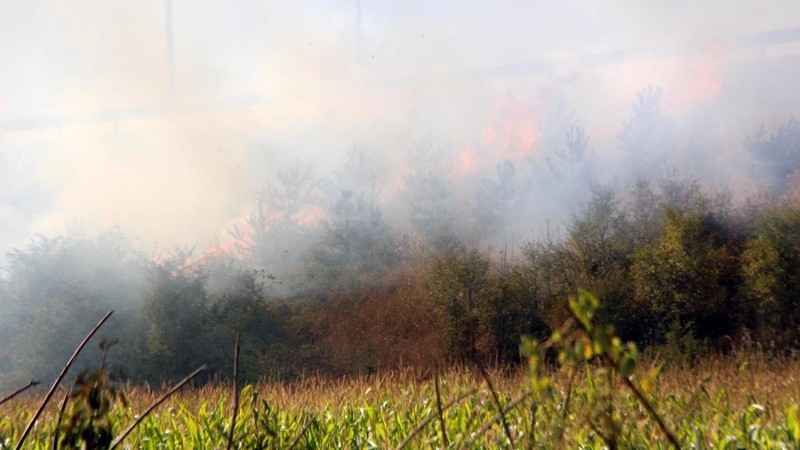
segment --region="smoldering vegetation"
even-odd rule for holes
[[[427,368],[478,359],[488,363],[515,363],[521,335],[546,336],[565,318],[565,300],[579,288],[591,289],[602,301],[598,320],[614,325],[622,337],[656,350],[664,357],[689,358],[751,345],[775,356],[796,352],[799,317],[796,301],[800,278],[800,126],[792,116],[776,127],[756,126],[737,138],[739,151],[748,158],[747,169],[736,174],[737,166],[702,169],[757,186],[749,192],[679,172],[669,162],[682,157],[708,161],[714,155],[700,151],[711,132],[682,129],[659,109],[660,90],[650,87],[640,93],[617,138],[622,155],[617,172],[610,172],[593,152],[591,137],[562,101],[555,106],[550,128],[544,127],[541,151],[483,166],[475,165],[463,149],[448,150],[426,140],[407,152],[405,172],[393,192],[381,186],[381,168],[366,151],[354,147],[332,171],[298,159],[254,193],[255,207],[210,248],[143,249],[142,243],[119,228],[95,234],[77,229],[55,236],[40,236],[8,254],[2,281],[0,372],[4,387],[53,376],[85,330],[110,309],[116,312],[103,331],[120,342],[108,360],[120,376],[136,381],[174,380],[204,362],[212,373],[226,373],[235,332],[242,333],[242,378],[293,378],[305,374],[338,375],[368,373],[407,366]],[[98,365],[100,353],[85,352],[79,365]],[[448,158],[459,162],[461,172],[448,171]],[[504,155],[512,155],[523,143],[515,142]]]
[[[552,326],[563,323],[565,298],[584,287],[601,298],[600,321],[614,324],[620,335],[662,354],[691,356],[755,345],[774,357],[793,353],[797,347],[798,225],[800,152],[798,30],[792,1],[768,8],[724,2],[654,8],[572,1],[549,5],[526,3],[503,10],[487,5],[409,3],[408,8],[385,4],[309,2],[242,2],[239,9],[175,3],[174,17],[146,2],[121,8],[91,1],[81,8],[57,8],[58,21],[41,4],[9,9],[10,27],[0,27],[0,50],[13,45],[6,61],[19,70],[0,73],[0,179],[0,249],[13,249],[0,259],[0,388],[51,377],[82,336],[108,309],[116,311],[102,332],[119,340],[107,362],[124,378],[140,381],[174,380],[206,362],[212,375],[225,373],[235,332],[242,333],[242,378],[358,374],[408,366],[427,368],[473,360],[514,364],[519,358],[520,335],[547,336]],[[78,366],[98,367],[100,352],[83,352]]]

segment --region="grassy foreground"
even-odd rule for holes
[[[409,372],[360,379],[330,380],[311,378],[293,383],[263,383],[243,387],[234,437],[234,448],[399,448],[443,448],[466,448],[494,448],[511,446],[502,415],[484,378],[477,371],[455,370],[440,377],[438,404],[434,378],[422,379]],[[797,405],[800,400],[800,362],[739,356],[707,358],[696,364],[665,367],[647,394],[661,417],[674,433],[682,448],[800,448]],[[669,443],[639,402],[616,380],[608,378],[610,390],[604,390],[596,368],[588,364],[583,371],[573,371],[571,376],[552,376],[552,390],[547,399],[531,393],[530,374],[490,372],[490,379],[505,412],[504,417],[516,448],[669,448]],[[188,388],[171,397],[128,435],[121,448],[226,448],[232,413],[231,385],[213,383],[202,387]],[[0,405],[0,446],[12,449],[42,398],[31,396]],[[162,393],[145,387],[128,386],[120,388],[128,402],[113,402],[106,417],[113,432],[117,434]],[[52,448],[60,401],[50,404],[26,443],[25,448]],[[631,379],[647,379],[648,363],[642,363]],[[597,405],[613,405],[610,411]]]
[[[581,291],[569,301],[570,318],[543,343],[524,337],[520,349],[529,365],[518,373],[488,372],[475,358],[472,370],[452,371],[441,377],[418,377],[411,373],[335,381],[314,377],[290,384],[262,383],[234,390],[222,383],[209,384],[169,397],[143,387],[114,385],[105,374],[105,354],[115,342],[102,342],[103,364],[95,373],[80,373],[57,408],[52,402],[43,416],[40,405],[53,397],[55,385],[41,403],[38,398],[0,402],[0,447],[27,448],[278,448],[283,449],[302,448],[587,448],[713,448],[717,449],[800,448],[800,359],[777,360],[734,350],[730,357],[710,357],[685,364],[659,365],[657,357],[642,360],[634,343],[623,344],[613,327],[592,322],[599,303],[589,292]],[[239,341],[237,336],[233,379],[238,377]],[[111,313],[107,314],[77,349],[76,355]],[[204,368],[200,368],[169,391],[169,395]],[[61,373],[68,371],[72,358]]]

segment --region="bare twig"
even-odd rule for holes
[[[446,429],[444,418],[439,387],[439,378],[438,373],[434,379],[435,392],[436,396],[438,417],[439,419],[442,435],[442,448],[447,448],[448,444]]]
[[[189,381],[206,369],[206,365],[203,365],[179,382],[157,400],[126,429],[116,440],[108,450],[112,450],[117,447],[144,418],[163,402]]]
[[[645,408],[653,420],[655,420],[660,429],[665,435],[672,446],[679,450],[681,449],[681,447],[673,433],[668,428],[654,408],[646,398],[642,392],[638,389],[628,377],[623,376],[622,379],[626,386],[632,391],[639,401]],[[610,361],[611,357],[606,356]]]
[[[578,371],[573,368],[569,371],[571,372],[568,383],[566,396],[562,405],[561,423],[558,431],[557,444],[560,447],[562,444],[564,433],[566,426],[572,393],[576,375]]]
[[[42,382],[39,381],[30,380],[28,384],[24,386],[13,392],[4,398],[0,399],[0,405],[14,398],[19,394],[32,387],[36,386]]]
[[[614,395],[615,391],[613,387],[614,383],[614,371],[607,371],[607,382],[609,386],[608,399],[608,409],[606,413],[608,419],[606,422],[606,427],[610,426],[609,450],[619,450],[618,441],[619,427],[617,423],[614,419]]]
[[[69,369],[76,359],[78,355],[88,342],[113,313],[113,311],[109,311],[95,326],[78,346],[54,382],[38,409],[24,431],[17,444],[16,450],[20,450],[23,446],[24,442],[47,404],[54,394],[56,389],[63,379]]]
[[[400,450],[404,448],[413,438],[417,434],[423,429],[432,421],[435,416],[433,413],[421,421],[412,431],[396,448],[396,450]],[[476,390],[473,388],[447,403],[442,409],[445,410],[449,408],[475,392]]]
[[[287,448],[287,450],[291,450],[300,440],[302,437],[307,431],[315,421],[316,420],[312,417],[300,432],[292,441]]]
[[[531,450],[536,446],[536,416],[538,408],[538,405],[535,398],[532,398],[531,402],[530,415],[530,432],[528,442],[528,449]]]
[[[503,409],[503,407],[499,400],[499,398],[494,388],[488,373],[481,363],[478,361],[478,366],[483,377],[486,382],[496,406],[497,406],[502,424],[505,432],[510,444],[511,448],[515,448],[515,443]]]
[[[606,446],[610,450],[617,450],[617,446],[616,442],[613,438],[606,435],[603,430],[598,427],[595,423],[594,424],[588,416],[586,420],[589,427],[594,433],[602,439]]]
[[[472,408],[464,426],[460,434],[460,438],[453,448],[458,449],[462,448],[465,441],[470,436],[470,432],[472,425],[475,421],[480,412],[480,404],[479,404]]]
[[[74,382],[66,390],[66,392],[61,404],[55,427],[53,442],[53,450],[58,450],[59,442],[58,443],[61,422],[69,397],[74,387]]]
[[[650,416],[656,423],[671,445],[676,449],[681,450],[681,447],[673,433],[664,422],[651,403],[647,399],[645,395],[636,387],[629,377],[625,376],[619,376],[626,386],[634,395]],[[620,362],[616,360],[606,351],[600,354],[607,364],[619,373],[620,371]],[[575,313],[570,309],[570,313],[575,320],[579,325],[586,337],[591,341],[593,338],[591,330],[587,328],[585,324],[579,320]]]
[[[711,398],[707,391],[705,387],[706,382],[702,381],[698,390],[696,390],[690,400],[683,409],[685,412],[681,418],[677,422],[681,425],[688,418],[690,414],[694,409],[694,407],[699,399],[701,393],[707,398]]]
[[[507,413],[513,410],[516,406],[527,398],[532,393],[528,392],[525,392],[511,402],[508,405],[505,409],[500,411],[493,419],[484,424],[484,426],[479,430],[477,434],[472,437],[469,442],[466,443],[465,448],[470,448],[475,441],[479,439],[491,428],[493,424],[501,420],[505,415]]]
[[[230,450],[233,446],[233,438],[239,406],[239,392],[238,385],[239,369],[238,365],[239,361],[240,345],[240,335],[237,330],[236,337],[234,359],[234,372],[233,377],[234,403],[232,419],[228,439],[227,449]]]

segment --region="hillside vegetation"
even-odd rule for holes
[[[603,299],[596,318],[614,326],[619,336],[663,357],[693,358],[736,349],[754,349],[775,357],[793,355],[798,346],[800,270],[800,202],[790,191],[734,208],[723,195],[705,195],[695,183],[672,180],[654,188],[641,181],[631,193],[598,189],[568,228],[531,242],[512,255],[460,240],[445,230],[435,235],[398,238],[380,227],[367,233],[356,230],[324,229],[317,247],[288,274],[278,278],[258,263],[252,246],[249,253],[176,251],[156,256],[143,255],[121,232],[110,232],[94,238],[75,233],[57,238],[42,238],[14,253],[1,289],[7,313],[2,315],[0,367],[4,389],[32,379],[49,379],[58,372],[52,361],[65,360],[85,332],[109,309],[117,311],[102,332],[119,340],[108,366],[134,381],[175,381],[200,364],[208,364],[210,374],[222,374],[229,365],[231,341],[238,330],[242,336],[242,380],[291,379],[310,374],[329,376],[368,374],[408,367],[432,369],[454,363],[514,364],[520,361],[519,341],[525,335],[543,339],[567,317],[566,299],[582,287]],[[77,365],[96,368],[100,356],[86,355]]]

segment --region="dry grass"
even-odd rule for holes
[[[407,436],[411,429],[436,412],[434,376],[409,369],[374,376],[333,379],[313,376],[290,382],[259,382],[242,398],[240,439],[255,432],[253,410],[255,398],[267,400],[272,421],[285,423],[286,435],[269,446],[277,447],[292,442],[300,431],[307,430],[302,446],[308,448],[323,442],[351,442],[343,448],[357,447],[371,439],[383,447],[394,447]],[[750,406],[756,404],[764,410],[757,419],[749,419],[765,430],[774,429],[771,439],[786,433],[783,428],[789,408],[800,403],[800,360],[772,360],[754,353],[728,357],[711,357],[692,363],[665,364],[652,395],[659,412],[672,427],[678,429],[684,442],[712,443],[734,432]],[[202,422],[218,424],[201,434],[216,445],[225,445],[232,406],[230,384],[219,381],[178,391],[129,438],[138,446],[161,425],[176,434],[191,434],[191,428]],[[450,428],[447,434],[455,443],[486,425],[488,432],[480,437],[481,446],[489,447],[505,440],[505,433],[498,423],[489,423],[498,411],[478,370],[455,367],[440,376],[441,403],[446,403],[473,389],[477,390],[444,414]],[[566,393],[567,380],[553,378],[556,397],[550,407],[538,411],[537,433],[545,443],[575,446],[596,440],[583,424],[584,413],[591,410],[591,394],[579,390],[574,394],[562,443],[560,432],[547,421],[561,414],[559,407]],[[661,435],[649,424],[645,412],[637,407],[617,380],[618,418],[624,425],[620,436],[633,436],[646,442],[659,442]],[[18,428],[30,418],[42,394],[13,399],[0,407],[0,416],[12,430],[0,430],[8,436],[18,436]],[[123,388],[130,405],[113,413],[120,424],[126,424],[164,392],[163,388],[128,385]],[[526,393],[530,385],[525,369],[513,371],[490,370],[490,377],[504,404]],[[509,417],[512,429],[521,442],[527,442],[526,428],[530,422],[530,405],[523,401]],[[410,447],[437,447],[441,429],[429,425],[411,442]],[[44,413],[42,426],[34,431],[34,443],[47,441],[43,436],[52,431],[57,405],[50,405]],[[634,380],[660,363],[652,360],[639,364]],[[322,425],[309,425],[311,418],[336,429],[323,440],[320,436]],[[701,437],[690,437],[691,429],[699,427],[710,433]],[[196,444],[185,438],[172,444],[186,449]],[[586,385],[586,374],[578,372],[575,386]],[[373,435],[375,429],[385,429],[385,434]]]
[[[691,394],[702,386],[710,393],[724,392],[726,403],[735,408],[745,407],[758,398],[765,407],[780,409],[794,403],[800,403],[800,360],[774,360],[755,353],[742,356],[711,357],[692,362],[664,363],[657,361],[642,361],[640,371],[663,364],[658,389],[659,395],[676,394]],[[333,378],[309,376],[293,381],[261,381],[255,385],[261,396],[279,409],[321,412],[329,408],[338,409],[357,407],[366,403],[371,404],[390,397],[400,406],[411,407],[434,390],[432,372],[409,369],[371,376]],[[165,404],[175,406],[179,404],[190,410],[197,410],[201,404],[213,399],[230,397],[230,385],[221,381],[213,381],[204,385],[188,387],[172,396]],[[454,368],[440,375],[443,395],[452,394],[457,388],[484,384],[478,369]],[[526,370],[489,369],[490,375],[497,390],[508,396],[519,394],[525,389]],[[167,389],[167,384],[157,387],[129,384],[122,388],[133,409],[140,409],[152,403]],[[41,400],[41,394],[15,398],[0,407],[0,413],[25,409]],[[559,380],[555,380],[556,387],[560,387]],[[51,404],[47,411],[55,409]]]

